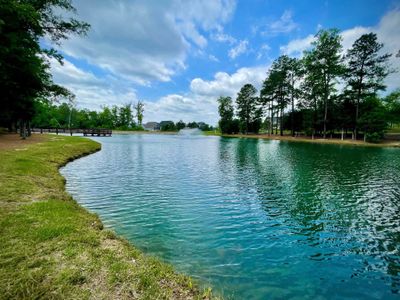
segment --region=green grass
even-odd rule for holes
[[[100,150],[100,145],[93,141],[77,137],[47,136],[44,142],[29,145],[22,149],[0,150],[0,299],[124,299],[128,298],[141,299],[203,299],[211,297],[209,291],[200,292],[193,284],[190,278],[176,273],[171,266],[142,253],[125,240],[116,236],[112,231],[105,229],[97,216],[88,212],[76,203],[65,190],[65,179],[58,173],[58,168],[73,159]]]
[[[221,132],[216,130],[212,130],[214,131],[205,131],[201,132],[204,134],[202,135],[211,136],[221,136]]]
[[[396,134],[400,133],[400,124],[395,124],[397,125],[393,125],[393,127],[388,129],[387,132],[388,133]]]

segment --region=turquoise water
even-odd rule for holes
[[[67,181],[67,189],[83,206],[100,215],[105,224],[130,240],[138,247],[173,264],[177,270],[189,274],[205,284],[211,284],[215,290],[227,297],[238,299],[399,299],[400,279],[400,150],[259,140],[196,136],[134,135],[116,135],[111,138],[97,138],[102,144],[102,151],[69,164],[61,170]]]

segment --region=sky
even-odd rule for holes
[[[384,52],[393,53],[389,66],[400,71],[400,57],[395,56],[400,50],[400,0],[347,0],[326,1],[298,0],[288,1],[260,0],[74,0],[73,4],[77,10],[76,18],[87,22],[92,26],[86,37],[72,36],[57,47],[65,58],[63,66],[52,59],[51,66],[54,81],[66,87],[76,95],[76,107],[99,110],[104,106],[120,105],[141,100],[145,103],[144,122],[166,120],[203,121],[215,126],[218,119],[217,102],[218,96],[230,96],[234,99],[242,86],[249,82],[259,89],[273,60],[283,53],[298,58],[310,45],[319,29],[338,28],[343,36],[343,51],[351,47],[352,43],[364,33],[375,32],[380,42],[384,43]],[[400,87],[400,72],[391,74],[386,80],[387,92]]]

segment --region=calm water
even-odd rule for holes
[[[209,283],[222,294],[237,299],[351,299],[398,299],[400,286],[400,149],[385,149],[241,139],[195,136],[134,135],[116,135],[111,138],[100,138],[102,151],[69,164],[61,171],[67,179],[67,189],[82,205],[99,214],[106,225],[114,229],[145,251],[172,263],[176,269],[191,275],[204,283]]]

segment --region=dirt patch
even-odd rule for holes
[[[37,134],[33,134],[29,137],[24,140],[17,134],[0,134],[0,150],[13,150],[24,151],[29,145],[45,141],[46,137],[42,135]]]

